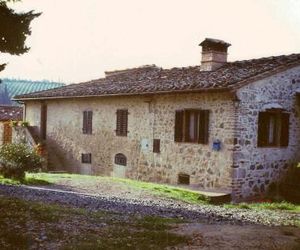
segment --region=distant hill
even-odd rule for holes
[[[0,105],[19,105],[17,102],[11,101],[11,97],[12,98],[17,95],[35,92],[44,90],[51,89],[64,86],[66,84],[62,83],[46,81],[39,81],[21,80],[11,79],[3,78],[5,79],[1,79],[0,88]]]

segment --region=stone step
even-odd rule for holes
[[[229,203],[232,201],[231,192],[227,190],[212,189],[208,190],[200,188],[196,186],[190,185],[176,185],[179,187],[197,192],[198,194],[199,192],[199,200],[203,196],[209,199],[210,203],[213,204],[220,204]]]

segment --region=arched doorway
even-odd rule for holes
[[[114,158],[113,175],[115,177],[121,178],[125,178],[126,176],[125,172],[126,174],[127,159],[125,155],[121,153],[117,153]]]

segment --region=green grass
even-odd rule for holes
[[[282,210],[294,212],[300,212],[300,205],[296,205],[288,202],[262,202],[260,203],[247,203],[229,204],[225,204],[224,207],[227,208],[238,208],[242,209],[261,210]]]
[[[120,214],[105,212],[93,212],[82,209],[26,201],[14,198],[0,196],[0,241],[3,249],[27,249],[29,245],[34,249],[127,249],[162,249],[188,243],[191,239],[187,237],[174,234],[168,231],[173,227],[174,223],[180,223],[183,221],[156,217],[127,217]]]
[[[98,181],[105,182],[113,182],[125,185],[138,190],[143,190],[148,191],[159,196],[165,197],[190,203],[199,204],[208,204],[210,199],[202,195],[195,191],[187,189],[176,187],[169,185],[160,184],[127,179],[109,177],[93,176],[73,174],[57,174],[39,173],[31,174],[33,173],[25,175],[32,178],[44,180],[50,183],[57,183],[63,179],[67,179],[71,180],[73,184],[87,182],[90,184]]]
[[[169,185],[160,184],[148,182],[139,181],[128,179],[122,179],[114,178],[114,181],[120,182],[125,184],[136,188],[150,191],[155,194],[177,200],[181,200],[190,203],[197,203],[208,204],[209,202],[209,198],[203,195],[202,195],[195,191],[187,189],[176,187]]]
[[[32,177],[34,176],[27,175],[24,180],[17,180],[8,178],[4,178],[1,174],[0,176],[0,184],[18,185],[24,184],[25,185],[47,185],[51,184],[51,183],[43,179],[36,177]]]
[[[132,188],[139,190],[146,191],[161,197],[165,197],[190,203],[197,204],[209,204],[209,198],[206,197],[192,190],[177,187],[169,185],[160,184],[127,179],[108,177],[73,174],[61,174],[39,173],[26,173],[26,177],[23,182],[7,179],[0,176],[0,183],[9,184],[43,185],[56,184],[63,180],[68,180],[70,184],[75,186],[86,185],[95,185],[99,182],[110,184],[111,183],[117,183],[122,188]],[[228,204],[222,205],[226,208],[236,208],[258,210],[281,210],[295,212],[300,212],[300,205],[296,205],[288,202],[264,202],[262,203],[250,203]]]

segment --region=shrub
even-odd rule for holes
[[[13,127],[17,127],[19,122],[17,121],[11,121],[11,126]]]
[[[0,172],[3,176],[7,178],[11,178],[21,180],[25,177],[25,171],[31,171],[42,167],[42,159],[33,149],[29,148],[26,144],[20,143],[21,144],[14,143],[10,144],[6,144],[0,147]]]
[[[27,121],[22,121],[21,124],[22,127],[28,127],[29,126],[29,122]]]

